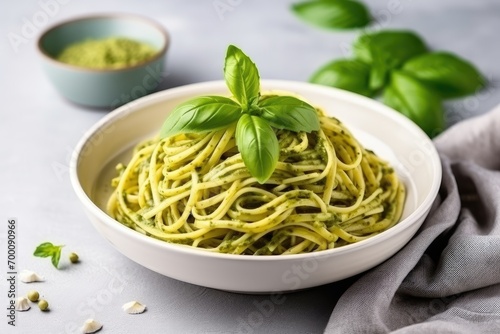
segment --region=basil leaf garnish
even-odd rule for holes
[[[247,114],[243,114],[237,123],[236,132],[236,142],[244,162],[251,174],[261,184],[267,181],[272,174],[276,166],[279,156],[279,146],[277,138],[271,126],[263,119],[257,116]]]
[[[369,12],[365,6],[365,5],[357,1],[347,0],[314,0],[294,4],[292,7],[293,12],[300,18],[309,23],[316,26],[329,29],[346,29],[363,27],[369,24],[371,20]]]
[[[394,71],[391,76],[391,80],[389,85],[385,90],[383,96],[384,103],[400,112],[415,122],[431,137],[436,135],[444,129],[444,119],[442,105],[439,95],[435,93],[419,81],[403,71]]]
[[[219,96],[203,96],[192,99],[181,104],[174,109],[165,121],[160,132],[160,138],[172,136],[176,134],[190,132],[196,133],[213,130],[221,129],[237,122],[235,138],[244,163],[252,176],[256,178],[262,184],[272,175],[279,157],[279,145],[277,137],[272,127],[298,132],[303,131],[307,132],[320,130],[319,119],[315,109],[304,101],[291,96],[272,96],[260,97],[260,86],[258,70],[253,62],[237,47],[229,45],[226,56],[224,72],[226,84],[236,100]]]
[[[304,131],[305,132],[318,131],[320,126],[317,114],[315,108],[301,100],[291,96],[264,96],[259,102],[260,115],[263,119],[267,120],[270,125],[278,129],[284,129],[296,132]]]
[[[160,132],[160,138],[172,136],[179,133],[194,132],[201,132],[219,129],[227,126],[237,121],[240,116],[241,108],[239,104],[229,98],[218,96],[202,96],[187,101],[181,104],[174,109],[164,123]]]
[[[485,79],[477,69],[469,62],[450,53],[444,52],[434,52],[432,53],[424,54],[411,59],[405,63],[402,69],[428,86],[437,92],[443,97],[447,98],[460,97],[475,93],[485,85]]]
[[[309,81],[315,83],[327,86],[339,88],[367,96],[373,96],[373,91],[369,88],[370,72],[370,66],[358,60],[345,59],[341,59],[330,62],[322,67],[313,74]]]
[[[232,45],[230,45],[227,50],[225,62],[224,73],[226,84],[236,100],[240,103],[243,110],[247,110],[249,107],[251,99],[259,95],[260,88],[259,75],[256,65],[252,62],[250,58],[243,53],[240,49]]]

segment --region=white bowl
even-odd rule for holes
[[[119,161],[126,163],[133,147],[137,142],[158,132],[169,111],[179,103],[194,96],[214,94],[229,94],[223,81],[201,83],[162,91],[134,101],[117,109],[102,119],[85,134],[75,149],[71,164],[71,182],[89,217],[95,228],[121,252],[134,261],[161,274],[186,282],[218,289],[250,293],[279,292],[303,289],[337,281],[360,273],[379,264],[393,255],[407,243],[420,227],[425,218],[438,191],[441,179],[441,167],[438,155],[430,139],[412,122],[397,112],[371,99],[345,91],[301,82],[262,80],[262,90],[285,90],[299,94],[315,105],[323,108],[325,112],[342,120],[364,146],[373,150],[393,164],[407,186],[408,193],[402,219],[397,225],[378,235],[358,243],[314,253],[283,256],[255,256],[220,254],[169,243],[146,236],[123,225],[108,216],[104,209],[107,198],[111,192],[110,179],[115,175],[114,167]]]

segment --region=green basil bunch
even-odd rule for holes
[[[370,97],[382,97],[383,102],[410,118],[432,137],[444,129],[444,113],[442,103],[443,99],[462,97],[475,93],[485,85],[485,79],[473,65],[453,54],[445,52],[430,52],[421,38],[411,31],[380,31],[362,35],[353,43],[354,59],[338,59],[323,66],[312,75],[310,82],[347,90]],[[365,27],[372,22],[369,10],[363,3],[352,0],[308,0],[292,5],[291,9],[302,20],[318,27],[329,29],[348,29]]]
[[[279,156],[279,145],[277,137],[273,129],[284,129],[296,132],[305,132],[318,131],[320,127],[318,116],[314,107],[301,100],[291,96],[265,95],[260,95],[260,80],[258,70],[255,64],[237,47],[230,45],[227,50],[224,69],[224,75],[227,87],[232,94],[232,98],[220,96],[201,96],[187,101],[176,107],[166,119],[160,131],[160,139],[183,133],[198,133],[226,128],[236,123],[235,139],[244,163],[251,175],[261,183],[266,182],[272,174],[276,166]]]
[[[485,79],[477,69],[470,63],[451,53],[445,52],[430,52],[421,38],[413,32],[407,31],[379,31],[373,33],[361,35],[353,44],[354,59],[341,59],[333,61],[323,66],[312,75],[310,82],[347,90],[370,97],[376,97],[381,96],[384,103],[397,110],[417,123],[431,138],[444,129],[444,114],[442,104],[442,99],[461,97],[473,94],[485,85]]]

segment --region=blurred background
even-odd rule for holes
[[[334,32],[314,27],[303,22],[290,11],[291,4],[299,2],[287,0],[205,0],[183,1],[179,0],[139,2],[133,1],[105,1],[49,0],[31,1],[25,0],[20,4],[8,4],[2,14],[1,26],[5,37],[1,42],[2,84],[11,92],[5,95],[8,101],[18,99],[29,91],[33,98],[41,95],[45,100],[59,98],[41,72],[35,50],[35,41],[42,30],[62,20],[86,14],[119,12],[143,15],[159,22],[170,32],[171,40],[164,77],[159,89],[163,89],[196,82],[221,79],[223,60],[227,45],[231,43],[239,46],[257,62],[262,78],[307,81],[315,70],[330,60],[350,56],[350,44],[361,32],[382,29],[406,29],[415,31],[426,41],[431,49],[451,51],[474,63],[490,82],[490,87],[474,98],[469,98],[448,103],[447,123],[452,124],[459,120],[490,109],[500,101],[500,96],[495,91],[500,70],[497,61],[500,51],[495,45],[495,33],[500,27],[500,3],[494,0],[484,0],[477,2],[446,0],[436,2],[429,0],[418,1],[402,0],[364,0],[377,22],[367,28]],[[14,86],[26,88],[13,90]]]

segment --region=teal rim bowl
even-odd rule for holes
[[[37,45],[42,62],[42,66],[49,79],[62,96],[70,101],[84,106],[113,109],[121,105],[153,92],[163,80],[166,53],[170,42],[170,37],[167,31],[159,24],[147,18],[129,14],[104,14],[76,18],[59,23],[47,29],[40,35]],[[157,54],[146,61],[130,66],[114,69],[99,69],[76,66],[58,61],[56,58],[64,48],[71,44],[89,39],[101,39],[109,37],[123,37],[149,44],[157,50]]]

